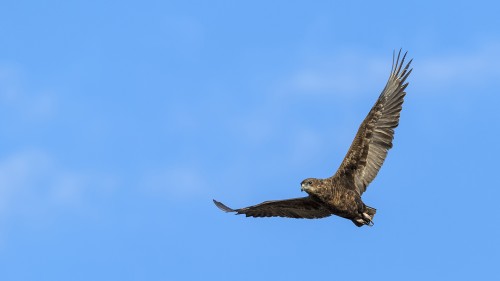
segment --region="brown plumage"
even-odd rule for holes
[[[294,218],[320,218],[335,215],[349,219],[357,226],[368,225],[373,225],[372,220],[377,210],[364,204],[361,199],[361,195],[365,192],[367,187],[376,176],[386,158],[388,150],[392,147],[392,141],[394,137],[394,130],[398,125],[406,88],[408,84],[404,82],[413,70],[409,69],[412,59],[403,68],[406,52],[400,60],[400,50],[395,61],[393,56],[393,64],[388,82],[374,105],[360,126],[356,135],[344,159],[336,173],[331,177],[324,179],[309,178],[302,181],[301,186],[302,191],[306,191],[310,196],[284,200],[268,201],[252,206],[239,209],[232,209],[219,202],[214,200],[217,207],[226,212],[234,212],[254,217],[272,217],[276,216]]]

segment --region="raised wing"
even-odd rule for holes
[[[408,84],[404,82],[413,69],[408,70],[412,60],[409,61],[403,69],[403,64],[406,56],[406,52],[400,62],[400,51],[395,62],[393,57],[393,64],[390,76],[384,89],[376,102],[359,128],[354,140],[341,165],[334,176],[339,180],[355,184],[347,186],[353,186],[360,195],[364,192],[371,181],[375,178],[385,159],[388,151],[392,146],[392,141],[394,137],[394,129],[398,126],[400,114],[406,92],[404,91]]]
[[[310,219],[327,217],[333,214],[323,205],[309,197],[304,197],[302,198],[298,198],[283,200],[268,201],[252,206],[239,209],[232,209],[217,201],[213,200],[216,206],[220,209],[226,212],[236,212],[236,214],[244,214],[248,217],[277,217],[300,218],[306,218]]]

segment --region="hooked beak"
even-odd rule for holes
[[[304,184],[302,184],[301,187],[301,192],[304,192],[305,190]]]

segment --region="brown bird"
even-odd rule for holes
[[[236,212],[236,214],[244,214],[248,217],[273,217],[306,218],[310,219],[327,217],[331,215],[336,215],[350,220],[358,227],[365,225],[372,226],[376,209],[365,205],[361,198],[367,187],[377,175],[387,155],[388,150],[392,147],[392,141],[394,137],[394,130],[398,125],[405,94],[405,89],[408,85],[405,81],[411,72],[410,66],[412,59],[403,68],[406,52],[400,60],[401,49],[395,61],[393,53],[393,62],[388,82],[374,105],[360,126],[356,135],[343,161],[335,174],[329,178],[323,179],[309,178],[302,181],[301,190],[308,193],[307,197],[282,200],[268,201],[253,206],[237,209],[232,209],[213,199],[216,206],[226,212]]]

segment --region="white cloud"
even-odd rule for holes
[[[54,114],[56,107],[56,101],[54,92],[47,89],[27,89],[25,85],[29,84],[22,80],[24,80],[23,74],[19,67],[3,64],[5,65],[0,65],[0,100],[3,106],[11,108],[21,116],[24,118],[30,118],[33,120],[37,120],[49,117]]]
[[[443,55],[436,55],[431,57],[427,57],[416,60],[414,76],[419,80],[427,82],[423,86],[428,88],[435,89],[443,87],[456,86],[473,86],[487,81],[500,75],[500,70],[498,66],[500,62],[500,54],[498,50],[500,47],[500,42],[491,42],[475,49]]]
[[[46,153],[35,150],[27,150],[10,155],[0,160],[0,222],[13,219],[21,221],[38,222],[48,219],[58,213],[70,210],[78,211],[83,209],[88,202],[90,195],[97,188],[100,192],[108,190],[117,184],[111,177],[93,175],[88,173],[68,170],[59,166],[53,158]]]
[[[382,89],[385,81],[389,75],[392,59],[391,54],[384,57],[376,57],[360,54],[343,53],[321,56],[310,59],[306,59],[304,63],[287,75],[282,81],[278,82],[273,91],[285,95],[293,94],[308,95],[334,95],[344,97],[353,97],[367,90],[372,91],[379,88]]]
[[[334,96],[344,98],[351,98],[366,93],[378,92],[382,89],[389,75],[392,61],[391,53],[381,56],[372,56],[365,53],[348,53],[344,52],[331,55],[317,55],[312,58],[305,58],[303,63],[291,71],[271,90],[281,95],[317,95]],[[409,82],[414,86],[433,94],[445,94],[450,92],[438,91],[440,89],[458,85],[472,86],[482,82],[486,82],[500,75],[500,51],[500,41],[491,41],[478,47],[445,54],[430,54],[420,55],[408,49],[408,58],[414,58],[412,65],[414,69]]]

